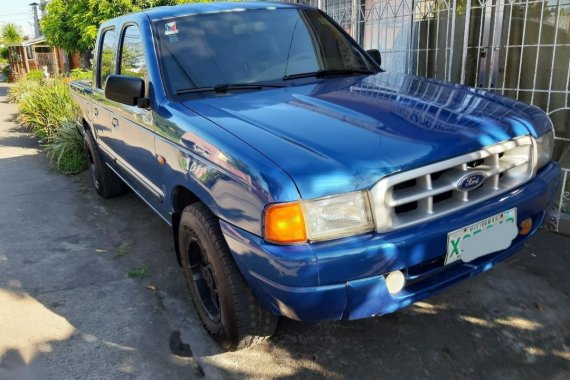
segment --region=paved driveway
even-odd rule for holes
[[[50,171],[45,157],[35,142],[14,121],[17,107],[5,103],[6,85],[0,83],[0,379],[155,379],[275,377],[386,378],[424,378],[569,379],[570,373],[570,239],[542,231],[514,258],[491,271],[438,296],[391,315],[360,321],[306,324],[283,320],[275,337],[266,343],[234,353],[224,353],[211,341],[198,322],[175,259],[169,228],[132,194],[109,200],[100,199],[91,188],[88,176],[65,177]],[[140,275],[144,278],[129,278],[127,274]]]

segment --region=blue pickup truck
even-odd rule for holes
[[[298,320],[341,320],[365,318],[393,312],[484,271],[517,252],[542,223],[559,181],[560,168],[551,158],[553,139],[552,123],[542,110],[489,92],[434,80],[384,72],[378,50],[365,51],[324,12],[301,5],[261,3],[210,3],[156,8],[110,20],[101,25],[95,50],[93,83],[71,82],[72,93],[84,112],[80,122],[93,183],[98,193],[105,198],[120,194],[129,187],[172,228],[177,255],[199,315],[207,331],[229,350],[244,347],[273,334],[279,315]]]

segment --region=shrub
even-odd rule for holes
[[[9,50],[7,46],[2,46],[4,47],[0,47],[0,58],[6,61],[8,61],[9,57]]]
[[[80,116],[79,108],[73,100],[68,86],[60,80],[56,79],[52,83],[44,85],[34,89],[21,98],[19,105],[20,116],[19,121],[26,126],[43,142],[50,143],[59,128],[69,121],[73,122]]]
[[[84,170],[87,166],[85,156],[82,136],[75,126],[75,121],[80,115],[78,106],[73,100],[68,86],[60,79],[45,81],[42,74],[42,80],[36,80],[33,75],[19,81],[9,90],[9,101],[18,103],[20,112],[19,121],[30,129],[40,140],[45,146],[51,166],[66,175],[76,174]]]
[[[84,152],[83,137],[73,121],[67,121],[57,129],[50,142],[46,144],[47,153],[51,166],[62,173],[68,175],[76,174],[81,172],[86,169],[87,163]]]
[[[42,82],[45,78],[44,72],[39,70],[35,70],[27,73],[25,77],[26,80],[29,80]]]
[[[14,103],[19,103],[23,98],[37,89],[41,86],[41,82],[33,80],[29,80],[23,79],[18,81],[13,85],[9,91],[8,98],[9,102]]]
[[[93,71],[89,70],[85,70],[77,68],[70,71],[69,76],[71,78],[74,80],[92,80],[93,75]]]

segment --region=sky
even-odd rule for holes
[[[0,25],[10,22],[13,22],[21,27],[25,35],[29,35],[33,37],[33,14],[32,7],[28,4],[35,2],[39,2],[39,0],[0,0]]]

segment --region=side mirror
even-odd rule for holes
[[[371,49],[366,51],[368,54],[373,60],[375,62],[379,65],[377,66],[381,66],[381,55],[378,49]]]
[[[145,82],[140,78],[121,75],[111,75],[106,79],[105,92],[105,97],[110,100],[131,106],[140,106],[145,97]]]

